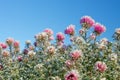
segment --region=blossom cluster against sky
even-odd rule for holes
[[[34,35],[42,31],[46,28],[52,28],[55,34],[58,32],[64,32],[64,30],[69,24],[73,24],[76,25],[76,31],[78,31],[81,27],[79,22],[81,17],[85,15],[88,15],[92,17],[95,21],[99,22],[104,25],[105,25],[107,29],[105,33],[102,34],[100,38],[105,37],[106,37],[111,40],[112,40],[111,36],[116,28],[120,27],[120,18],[119,13],[120,15],[120,8],[119,10],[120,4],[119,6],[120,1],[118,0],[0,0],[0,42],[4,42],[5,41],[7,37],[12,37],[17,40],[19,40],[22,47],[23,49],[25,41],[31,39],[29,40],[34,41]]]

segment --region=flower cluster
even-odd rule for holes
[[[78,33],[78,35],[76,31],[75,33],[75,25],[72,24],[67,27],[64,31],[64,33],[60,32],[57,33],[54,41],[54,38],[52,29],[47,28],[41,32],[35,35],[35,40],[32,44],[32,41],[28,40],[26,40],[24,49],[20,52],[20,45],[19,41],[15,40],[12,38],[7,38],[5,42],[0,42],[0,80],[120,80],[120,28],[116,29],[113,35],[113,42],[111,42],[106,38],[99,39],[98,37],[104,32],[106,31],[106,27],[99,23],[96,23],[94,19],[89,16],[83,16],[80,20],[81,28]],[[65,35],[69,35],[70,44],[66,44],[64,41],[65,39]],[[89,32],[89,31],[91,27],[93,27],[93,31]]]

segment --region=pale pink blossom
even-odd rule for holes
[[[0,43],[0,47],[2,47],[2,49],[6,49],[7,47],[8,46],[4,43]]]
[[[14,48],[18,48],[19,46],[19,41],[14,41],[13,46],[14,44]]]
[[[14,41],[14,39],[9,37],[9,38],[6,39],[6,43],[9,45],[12,45]]]
[[[114,31],[118,34],[120,34],[120,28],[118,28]]]
[[[79,76],[78,71],[74,70],[73,70],[69,72],[65,75],[65,80],[79,80]]]
[[[65,38],[64,34],[61,32],[57,33],[57,37],[56,35],[58,41],[63,41]]]
[[[19,62],[22,61],[22,56],[18,56],[17,59]]]
[[[94,31],[98,34],[100,34],[106,31],[106,30],[105,26],[100,24],[101,23],[98,23],[94,24]]]
[[[80,24],[84,27],[88,28],[92,26],[93,26],[94,22],[95,23],[94,19],[93,19],[89,16],[83,16],[80,20]]]
[[[67,67],[71,67],[73,65],[73,61],[69,60],[66,60],[65,64]]]
[[[63,46],[64,42],[62,41],[58,41],[60,42],[57,42],[58,47],[59,46]]]
[[[53,33],[52,29],[47,28],[43,31],[46,32],[49,36],[53,35]]]
[[[2,56],[4,57],[8,57],[10,55],[9,51],[6,51],[6,50],[2,52]]]
[[[91,40],[94,40],[96,38],[95,34],[91,34],[90,37]]]
[[[34,46],[30,45],[29,48],[30,52],[32,50],[34,50]]]
[[[79,31],[80,36],[81,34],[82,36],[85,32],[85,30],[81,29]]]
[[[65,30],[65,34],[73,35],[75,32],[75,25],[72,25],[72,24],[68,26]]]
[[[50,36],[49,39],[50,40],[54,40],[54,36]]]
[[[104,62],[98,61],[95,63],[95,69],[101,72],[104,72],[107,68],[107,66]]]
[[[71,51],[70,55],[73,59],[77,59],[81,57],[82,56],[82,52],[80,50],[76,50],[72,52]]]

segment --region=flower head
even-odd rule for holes
[[[46,39],[48,36],[46,32],[40,32],[42,33],[37,33],[39,34],[35,35],[35,39],[39,41],[41,41],[46,40]]]
[[[52,29],[47,28],[43,31],[47,33],[47,35],[51,36],[52,34],[53,36],[53,32]]]
[[[108,39],[107,38],[103,38],[100,40],[101,44],[107,45],[108,43]]]
[[[80,20],[80,25],[81,23],[82,27],[89,28],[92,26],[94,26],[92,25],[96,22],[89,16],[83,16]]]
[[[72,24],[68,26],[65,30],[65,34],[74,35],[75,31],[75,25],[72,25]]]
[[[19,62],[22,61],[22,56],[18,56],[17,59]]]
[[[68,61],[67,59],[65,63],[67,67],[71,67],[73,65],[73,61],[69,60]]]
[[[56,36],[58,41],[63,41],[65,38],[64,34],[60,32],[56,34],[58,35]]]
[[[106,78],[102,78],[99,80],[106,80]]]
[[[101,23],[97,23],[93,25],[94,27],[94,32],[97,32],[95,33],[100,34],[106,31],[106,30],[105,26],[100,24]]]
[[[9,38],[6,39],[6,43],[9,45],[12,45],[14,41],[14,39],[9,37]]]
[[[117,28],[115,31],[116,33],[120,35],[120,28]]]
[[[26,40],[25,42],[27,45],[31,44],[31,41],[30,40]]]
[[[7,47],[8,46],[4,43],[0,43],[0,47],[1,45],[2,49],[6,49]]]
[[[28,54],[29,50],[28,49],[24,49],[23,52],[24,54]]]
[[[31,59],[32,57],[37,53],[33,51],[29,51],[28,54]]]
[[[14,41],[13,46],[14,44],[14,48],[18,48],[19,46],[19,41]]]
[[[55,51],[55,47],[54,46],[50,46],[46,49],[49,51],[46,51],[50,54],[53,54]]]
[[[65,75],[65,80],[78,80],[79,76],[78,72],[75,70],[73,70],[69,72]]]
[[[50,40],[54,40],[54,36],[50,36],[49,39]]]
[[[113,53],[109,55],[110,60],[115,61],[117,61],[117,56],[118,58],[117,54]]]
[[[107,66],[104,62],[98,61],[95,63],[95,69],[101,72],[104,72],[107,68]]]
[[[72,58],[76,60],[77,59],[82,56],[82,52],[80,50],[76,50],[72,52],[71,51],[70,55]]]
[[[95,34],[91,34],[90,37],[91,40],[94,40],[96,38]]]
[[[8,57],[10,55],[9,51],[4,50],[2,53],[3,58],[4,57]]]

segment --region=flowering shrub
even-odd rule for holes
[[[79,34],[75,33],[75,25],[70,25],[65,29],[64,33],[62,33],[63,32],[58,32],[55,39],[56,39],[55,44],[50,42],[54,39],[52,30],[48,28],[46,29],[42,32],[35,35],[35,42],[32,44],[30,40],[28,40],[24,43],[26,43],[25,47],[26,48],[21,51],[20,50],[20,43],[12,38],[7,38],[5,43],[0,42],[0,76],[1,80],[120,80],[120,28],[116,29],[114,34],[113,35],[113,42],[110,42],[108,39],[104,38],[100,40],[96,38],[101,35],[106,30],[105,26],[101,25],[100,23],[96,23],[90,16],[85,16],[81,18],[80,23],[82,27],[79,31]],[[64,34],[65,33],[67,37],[67,34],[70,38],[68,39],[72,42],[68,45],[64,43],[65,36]],[[93,27],[94,28],[91,34],[88,30]]]

